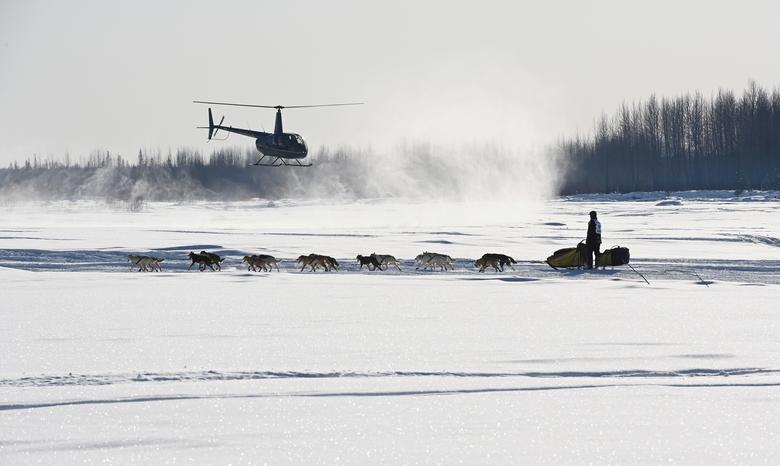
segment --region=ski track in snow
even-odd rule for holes
[[[633,370],[607,371],[519,372],[515,373],[465,372],[321,372],[273,371],[221,372],[216,371],[95,375],[44,376],[13,379],[0,379],[0,387],[38,387],[95,386],[163,382],[253,381],[275,379],[295,380],[306,379],[404,379],[435,378],[455,380],[466,379],[477,383],[495,378],[524,380],[578,380],[573,384],[569,383],[537,386],[491,386],[488,382],[480,387],[453,387],[452,382],[445,384],[449,388],[433,389],[423,388],[372,390],[368,389],[355,390],[275,391],[266,393],[141,395],[125,397],[65,399],[50,401],[0,403],[0,412],[74,406],[175,401],[268,398],[391,397],[465,395],[486,395],[500,393],[548,391],[566,390],[663,387],[686,389],[739,387],[744,388],[765,388],[780,387],[779,369],[743,368],[711,369],[696,368],[672,371]]]
[[[780,369],[752,368],[731,368],[717,369],[693,368],[673,371],[635,370],[603,371],[574,371],[546,372],[542,371],[520,372],[469,372],[399,371],[377,372],[311,372],[289,371],[245,371],[233,372],[207,371],[162,373],[142,372],[135,374],[109,374],[101,375],[81,374],[73,375],[24,377],[15,379],[0,379],[0,386],[22,387],[110,385],[128,383],[247,380],[282,379],[367,378],[408,378],[431,377],[468,378],[510,378],[514,377],[533,378],[589,378],[608,379],[639,378],[688,378],[764,376],[772,376],[780,374]]]
[[[554,391],[591,389],[651,387],[688,388],[751,388],[769,388],[780,387],[780,381],[775,382],[743,383],[710,383],[706,384],[678,383],[610,383],[512,387],[496,387],[445,389],[392,390],[382,391],[331,391],[302,393],[298,392],[282,393],[199,395],[182,395],[142,396],[96,399],[62,400],[64,401],[11,404],[0,404],[0,412],[44,408],[53,408],[73,406],[174,401],[273,398],[320,398],[343,397],[406,397],[464,395],[486,395],[500,393]]]

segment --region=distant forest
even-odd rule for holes
[[[346,152],[323,149],[312,157],[316,162],[316,168],[253,167],[248,165],[260,158],[254,149],[246,150],[229,147],[216,150],[206,158],[198,151],[184,148],[164,155],[160,153],[150,154],[140,151],[132,162],[109,152],[94,152],[84,160],[77,161],[41,160],[36,157],[0,170],[0,198],[11,201],[32,199],[43,200],[101,199],[112,201],[242,200],[256,197],[273,199],[293,197],[327,196],[371,187],[363,183],[350,182],[350,178],[366,171],[364,157],[354,151]],[[353,192],[359,197],[384,194],[377,192]]]
[[[645,102],[622,105],[612,117],[602,116],[595,125],[592,135],[563,140],[560,145],[566,176],[560,190],[562,194],[711,189],[741,190],[756,189],[780,189],[780,89],[769,92],[752,81],[740,97],[724,89],[708,99],[699,93],[660,99],[653,95]]]

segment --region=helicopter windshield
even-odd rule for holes
[[[306,145],[302,137],[296,134],[286,133],[283,137],[278,140],[280,144],[289,148],[301,148],[305,149]]]

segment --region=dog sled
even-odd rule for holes
[[[546,259],[546,263],[556,270],[560,268],[581,268],[585,266],[587,252],[587,247],[582,240],[576,247],[559,249]],[[630,252],[627,247],[616,246],[612,248],[604,250],[600,255],[596,256],[595,268],[605,268],[609,266],[613,267],[617,266],[628,265],[630,260]]]
[[[564,248],[556,251],[546,259],[546,263],[554,269],[567,268],[582,268],[585,264],[586,245],[581,241],[576,247]]]
[[[583,239],[576,247],[560,249],[556,251],[546,259],[546,263],[556,270],[563,268],[584,268],[586,261],[587,248]],[[602,268],[626,265],[634,272],[640,276],[648,285],[650,284],[646,277],[629,264],[630,260],[630,252],[627,247],[616,246],[605,250],[596,257],[595,268]]]

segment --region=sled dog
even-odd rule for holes
[[[377,258],[373,254],[369,256],[357,255],[356,257],[357,261],[360,265],[361,270],[365,264],[371,272],[376,269],[382,270],[381,264]]]
[[[425,252],[415,257],[415,262],[418,266],[417,268],[418,270],[420,265],[421,266],[427,263],[432,257],[434,253]]]
[[[425,265],[424,269],[431,267],[431,269],[435,269],[435,267],[439,267],[443,271],[448,269],[453,270],[455,269],[452,265],[452,260],[449,256],[443,255],[436,255],[431,258]]]
[[[244,256],[243,260],[248,266],[248,270],[257,271],[261,268],[263,272],[272,271],[274,266],[279,272],[278,260],[272,256],[268,255],[253,255],[249,256]]]
[[[204,251],[200,251],[200,255],[207,257],[210,261],[211,265],[212,265],[216,266],[217,270],[221,272],[221,264],[224,260],[225,259],[215,253],[211,253]]]
[[[509,256],[503,254],[495,253],[487,253],[482,256],[482,259],[496,259],[499,264],[500,270],[503,271],[504,267],[508,265],[512,270],[515,270],[512,264],[516,263],[515,259]]]
[[[372,253],[370,257],[374,257],[382,265],[386,271],[390,265],[394,265],[400,272],[400,263],[395,257],[391,255],[387,255]]]
[[[298,264],[302,266],[300,271],[303,272],[306,267],[310,267],[310,271],[312,272],[316,271],[318,267],[323,267],[326,271],[330,271],[330,261],[327,259],[333,259],[326,256],[311,253],[313,254],[306,255],[301,255],[297,260]]]
[[[415,260],[418,264],[417,271],[422,267],[424,271],[425,269],[439,267],[442,271],[448,269],[454,270],[452,263],[452,259],[450,256],[438,253],[424,252],[416,257]]]
[[[151,271],[155,271],[161,272],[161,262],[165,261],[164,260],[163,258],[157,258],[151,257],[150,265]]]
[[[191,264],[188,268],[189,271],[193,265],[198,264],[200,271],[204,271],[207,266],[213,271],[215,270],[212,266],[212,259],[208,256],[202,254],[198,254],[191,251],[188,255],[191,260]]]
[[[272,271],[275,266],[277,271],[280,271],[278,265],[279,260],[274,257],[270,255],[256,255],[255,257],[258,264],[259,264],[263,267],[264,271]]]
[[[297,258],[297,264],[301,266],[301,273],[307,267],[311,267],[311,271],[316,271],[314,260],[315,258],[313,254],[307,255],[302,255]]]
[[[242,258],[242,262],[247,264],[248,270],[249,271],[257,271],[254,264],[254,257],[252,256],[245,256]]]
[[[164,261],[164,259],[141,255],[128,255],[128,261],[134,265],[139,267],[138,272],[145,271],[143,272],[151,271],[161,271],[161,267],[160,263]]]
[[[486,257],[482,257],[474,262],[474,266],[479,268],[479,272],[483,273],[487,267],[492,267],[497,272],[501,271],[500,266],[500,261],[496,258]]]
[[[336,259],[330,256],[323,256],[323,258],[327,265],[329,265],[331,270],[338,270],[339,268],[339,264]],[[326,266],[326,271],[331,271],[327,268]]]

